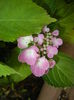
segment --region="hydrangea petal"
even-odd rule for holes
[[[40,39],[44,39],[44,35],[43,34],[39,34],[38,37]]]
[[[53,68],[55,65],[56,63],[53,59],[49,61],[50,68]]]
[[[33,41],[34,39],[34,42],[36,42],[40,45],[42,45],[44,37],[44,35],[42,34],[38,34],[38,37],[34,37]]]
[[[58,36],[59,34],[59,30],[54,30],[52,33],[53,36]]]
[[[63,42],[61,38],[58,38],[57,41],[58,41],[58,45],[60,46],[64,43]]]
[[[49,58],[53,58],[55,54],[56,55],[58,53],[58,49],[56,47],[49,45],[47,48],[47,55]]]
[[[38,44],[41,45],[43,44],[44,35],[43,34],[39,34],[38,37]]]
[[[35,64],[36,65],[31,66],[32,73],[36,76],[39,77],[43,76],[45,73],[49,68],[49,64],[48,60],[44,57],[40,57],[42,58],[39,58]]]
[[[34,45],[30,47],[35,50],[37,52],[39,52],[39,48],[37,46]]]
[[[32,41],[33,41],[33,37],[31,36],[24,36],[26,37],[22,37],[18,38],[17,43],[18,41],[18,47],[22,49],[27,48],[29,43]]]
[[[51,30],[46,26],[44,26],[42,30],[43,33],[47,33]]]
[[[35,64],[37,59],[38,59],[39,56],[35,50],[31,48],[29,48],[27,49],[22,51],[19,56],[18,59],[19,61],[24,63],[24,62],[30,65],[34,65]]]
[[[57,48],[63,44],[63,42],[61,38],[54,38],[56,37],[52,38],[53,47],[54,46],[58,47]]]

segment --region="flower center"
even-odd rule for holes
[[[40,58],[37,63],[37,67],[42,68],[43,66],[42,67],[43,62]]]
[[[27,52],[27,56],[30,57],[30,56],[34,57],[34,52],[35,54],[34,50],[28,50]]]

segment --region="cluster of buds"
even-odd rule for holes
[[[63,43],[62,39],[58,37],[59,35],[59,30],[55,30],[52,32],[50,32],[50,29],[46,26],[44,26],[41,33],[36,36],[27,36],[18,38],[18,46],[21,50],[22,48],[22,50],[18,57],[18,60],[23,63],[28,63],[26,64],[30,65],[31,70],[34,75],[38,77],[40,77],[44,75],[45,74],[47,74],[50,69],[54,67],[56,63],[54,59],[53,59],[55,55],[59,54],[58,53],[58,49],[60,45],[61,46]]]

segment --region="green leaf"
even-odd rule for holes
[[[7,41],[8,43],[8,41],[12,42],[16,40],[17,38],[21,36],[30,35],[34,33],[40,32],[41,28],[46,24],[56,21],[53,17],[52,19],[49,15],[48,16],[45,10],[34,3],[33,2],[32,0],[17,0],[19,1],[15,0],[0,0],[0,40]]]
[[[13,82],[19,82],[23,80],[28,77],[31,73],[30,67],[26,64],[19,63],[18,60],[18,56],[20,52],[21,51],[17,48],[15,48],[15,50],[14,48],[10,54],[9,53],[6,59],[6,63],[4,64],[0,64],[0,85],[4,85],[9,83],[9,84]]]
[[[6,65],[2,64],[0,64],[0,77],[4,76],[4,77],[15,74],[19,75],[19,73],[18,73],[13,69]]]
[[[16,74],[15,75],[11,75],[11,79],[15,82],[19,82],[23,80],[28,77],[31,73],[30,67],[26,64],[23,64],[18,61],[18,56],[20,52],[21,51],[17,48],[13,49],[15,50],[12,50],[11,54],[7,62],[7,65],[10,66],[16,71],[20,74],[20,76]]]
[[[62,34],[60,34],[62,38],[70,43],[72,43],[73,45],[74,41],[74,14],[72,14],[68,16],[59,21],[58,24],[60,24],[61,28],[64,29],[64,34],[62,31]]]
[[[66,14],[63,14],[65,8],[66,8],[65,4],[66,4],[64,1],[64,0],[59,1],[61,0],[40,0],[42,1],[38,0],[32,0],[34,1],[39,5],[43,7],[48,11],[51,16],[58,18],[65,15]],[[60,11],[60,12],[59,13],[59,11]],[[61,15],[61,16],[60,17],[60,15]]]
[[[52,69],[48,71],[50,72],[46,75],[44,75],[43,79],[48,83],[56,87],[65,87],[74,86],[74,60],[62,53],[59,53],[55,59],[56,61],[56,66]]]

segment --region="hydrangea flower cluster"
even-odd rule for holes
[[[36,36],[27,36],[18,38],[18,46],[21,50],[22,48],[22,50],[18,57],[18,60],[23,63],[28,63],[26,64],[30,65],[31,70],[34,75],[38,77],[40,77],[47,73],[48,73],[49,69],[53,68],[54,67],[56,63],[54,59],[53,59],[55,55],[59,54],[58,53],[58,49],[60,45],[61,46],[63,43],[62,39],[58,37],[59,35],[59,30],[55,30],[52,32],[50,32],[50,29],[46,26],[44,26],[41,33]]]

